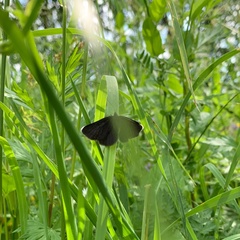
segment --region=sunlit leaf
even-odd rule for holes
[[[143,28],[142,32],[145,42],[148,52],[153,56],[157,56],[165,51],[163,49],[162,46],[162,42],[160,34],[156,26],[151,19],[152,18],[146,18],[143,24]]]
[[[166,0],[153,0],[149,6],[149,9],[150,15],[153,21],[157,22],[162,18],[166,11]]]

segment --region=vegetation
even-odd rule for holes
[[[1,57],[0,114],[0,144],[1,170],[0,199],[1,239],[192,239],[240,239],[239,173],[240,139],[240,115],[239,4],[237,0],[215,1],[134,0],[130,1],[48,1],[30,0],[26,6],[15,0],[10,7],[6,0],[0,7],[0,27],[2,35],[0,46]],[[106,148],[84,137],[80,130],[84,125],[115,113],[140,121],[144,128],[139,137],[130,140],[126,143],[118,143]]]

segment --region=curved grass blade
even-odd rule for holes
[[[127,236],[133,239],[138,238],[130,225],[129,225],[124,216],[122,216],[116,203],[104,181],[98,168],[92,158],[74,126],[73,125],[63,107],[59,101],[50,83],[47,79],[44,73],[42,63],[38,53],[37,49],[33,40],[33,35],[30,33],[26,36],[22,33],[15,23],[9,18],[7,13],[0,8],[0,26],[6,33],[9,37],[13,43],[15,49],[20,55],[22,59],[25,63],[41,87],[42,90],[46,95],[50,104],[54,107],[54,109],[63,125],[69,137],[80,156],[83,164],[91,175],[92,175],[95,182],[102,194],[110,210],[115,221],[116,225],[118,229],[117,233],[121,236]]]
[[[24,188],[23,181],[18,164],[13,151],[6,139],[1,136],[0,137],[0,143],[3,149],[7,160],[10,166],[14,179],[15,182],[18,201],[19,216],[20,222],[21,234],[24,234],[27,228],[28,210],[28,209]]]

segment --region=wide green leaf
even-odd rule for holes
[[[142,33],[148,52],[153,56],[157,56],[162,53],[164,52],[162,45],[162,42],[160,34],[151,18],[148,18],[143,22]]]

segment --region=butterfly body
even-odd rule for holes
[[[119,116],[115,113],[113,116],[109,116],[88,125],[82,128],[82,133],[88,137],[89,139],[98,141],[101,145],[110,146],[117,142],[118,138],[121,142],[125,142],[132,138],[137,137],[142,129],[143,128],[141,124],[129,118],[123,116]]]

